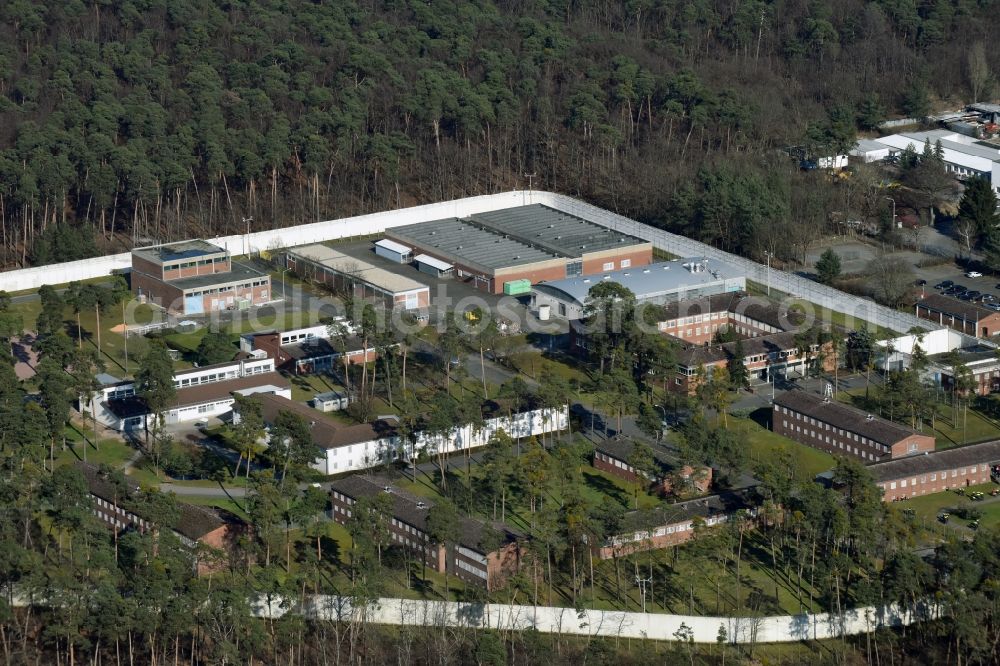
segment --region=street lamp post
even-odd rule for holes
[[[767,275],[766,280],[767,296],[770,297],[771,273],[771,259],[773,255],[773,252],[765,250],[764,253],[766,257],[767,261]]]
[[[249,258],[249,245],[250,224],[253,220],[253,217],[243,217],[242,220],[246,227],[246,233],[244,239],[244,255],[247,255]]]
[[[892,204],[892,226],[895,230],[897,227],[896,203],[893,197],[885,196],[883,198],[890,201]]]
[[[646,595],[646,585],[651,585],[652,581],[652,578],[642,578],[637,575],[635,579],[640,588],[642,611],[644,614],[646,611],[645,597]]]
[[[290,270],[290,267],[285,267],[281,272],[282,298],[283,301],[287,302],[287,286],[285,278],[285,274]]]

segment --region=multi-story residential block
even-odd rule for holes
[[[617,436],[597,443],[592,463],[594,467],[623,479],[631,483],[636,483],[642,474],[643,482],[651,491],[666,495],[673,493],[677,482],[676,494],[681,496],[707,493],[711,486],[713,477],[712,468],[705,466],[693,467],[689,465],[679,465],[676,459],[670,456],[658,446],[651,447],[656,473],[637,472],[632,465],[635,442],[631,438]]]
[[[673,384],[669,385],[670,391],[693,396],[702,382],[711,381],[715,368],[725,368],[742,348],[743,362],[749,373],[751,384],[771,381],[776,377],[786,376],[795,373],[804,377],[815,364],[820,371],[829,372],[834,369],[836,361],[831,343],[809,343],[806,348],[794,332],[784,332],[727,343],[702,346],[690,346],[680,351],[677,358],[678,368]]]
[[[883,500],[887,502],[985,483],[998,478],[998,466],[1000,462],[1000,441],[991,441],[894,460],[876,463],[868,468],[875,482],[883,490]]]
[[[151,519],[139,498],[140,486],[127,477],[120,475],[118,481],[95,465],[79,462],[75,465],[84,478],[93,503],[94,514],[116,533],[134,530],[141,532],[154,531],[166,527],[173,531],[184,545],[195,551],[197,573],[201,575],[217,570],[218,566],[211,556],[211,551],[232,552],[238,540],[249,532],[249,525],[235,514],[215,507],[204,507],[177,501],[178,516],[175,522],[169,526],[158,525]]]
[[[467,583],[485,587],[488,591],[501,587],[508,577],[519,570],[524,550],[522,545],[523,535],[509,527],[499,523],[492,524],[466,517],[461,517],[458,531],[459,537],[455,543],[436,544],[428,535],[427,517],[434,504],[429,500],[420,498],[394,486],[387,480],[375,477],[349,476],[330,483],[331,519],[343,525],[348,524],[357,509],[358,501],[386,492],[392,499],[389,531],[392,544],[417,554],[427,566],[441,573],[447,571]]]
[[[612,537],[596,549],[595,554],[601,559],[610,559],[648,550],[658,549],[679,545],[695,537],[699,530],[725,524],[739,512],[743,512],[749,520],[756,516],[756,508],[747,490],[717,494],[709,497],[662,505],[652,510],[631,512],[625,515],[622,533]],[[657,525],[650,530],[649,525]]]
[[[229,309],[241,309],[270,301],[272,296],[269,275],[232,260],[227,250],[202,240],[190,240],[132,250],[131,287],[138,297],[159,305],[168,311],[186,315],[200,314]]]
[[[868,463],[932,452],[935,446],[935,438],[912,429],[825,397],[799,390],[785,392],[775,398],[772,413],[772,431],[798,442],[833,454],[856,457]]]

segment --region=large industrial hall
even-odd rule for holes
[[[474,284],[477,288],[493,293],[502,293],[506,283],[527,279],[535,283],[647,265],[652,261],[652,244],[647,241],[603,227],[584,219],[538,204],[470,215],[466,218],[449,218],[386,229],[386,238],[452,266],[456,278]]]

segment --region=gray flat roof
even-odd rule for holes
[[[385,232],[402,241],[411,243],[418,248],[433,253],[450,262],[488,270],[502,269],[511,266],[535,263],[558,258],[557,254],[527,244],[513,237],[507,237],[458,218],[448,218],[440,220],[401,226],[390,229]]]
[[[399,293],[430,289],[427,285],[412,279],[375,266],[365,261],[342,253],[326,245],[316,244],[289,249],[289,254],[303,258],[326,267],[336,272],[390,293]]]
[[[702,287],[744,277],[743,273],[733,265],[714,259],[691,258],[657,263],[585,277],[578,277],[541,283],[533,288],[561,298],[567,297],[584,305],[591,288],[604,280],[616,282],[631,290],[640,301],[685,289]],[[693,272],[684,266],[693,263],[706,265],[706,270]]]
[[[227,272],[195,276],[168,281],[168,283],[184,291],[192,289],[208,287],[262,277],[268,274],[237,262],[231,262],[231,271]]]
[[[225,249],[200,239],[195,239],[142,248],[134,249],[133,254],[154,262],[160,264],[183,259],[193,259],[202,256],[227,253]]]
[[[488,228],[499,234],[506,234],[523,242],[532,244],[558,255],[580,258],[583,254],[648,243],[644,240],[594,223],[590,221],[540,204],[534,204],[471,215],[471,220]]]

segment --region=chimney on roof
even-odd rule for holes
[[[871,414],[867,414],[866,420],[868,421],[872,421],[874,418],[875,417]]]
[[[426,506],[424,502],[422,501],[418,501],[416,505],[417,508],[420,509],[424,509]]]
[[[383,491],[387,493],[391,493],[392,491],[391,486],[387,485],[386,484],[383,488]]]

